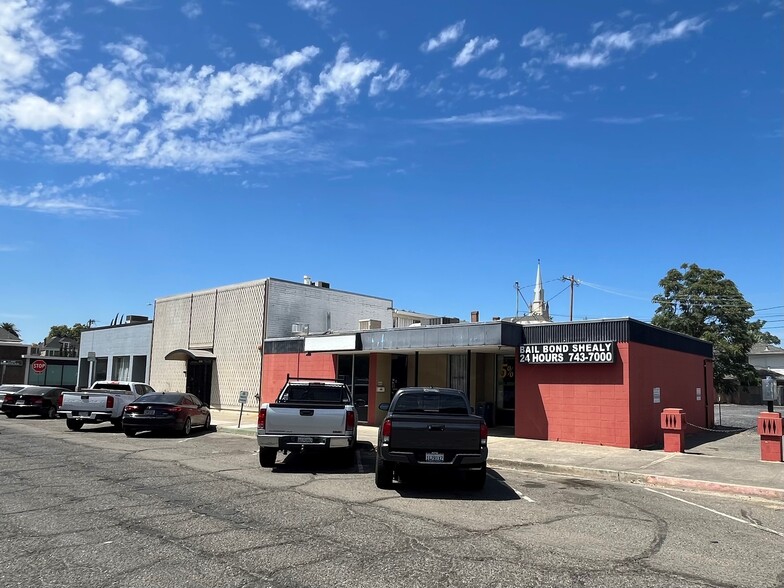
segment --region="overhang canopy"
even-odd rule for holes
[[[185,361],[193,359],[216,359],[216,357],[211,351],[193,349],[189,349],[179,348],[181,349],[176,349],[170,352],[165,356],[165,360],[178,360]]]

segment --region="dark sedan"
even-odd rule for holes
[[[174,431],[179,432],[186,436],[190,434],[193,427],[200,426],[206,429],[210,427],[211,421],[211,415],[208,407],[193,395],[180,393],[149,393],[141,396],[125,407],[122,418],[122,425],[124,433],[130,437],[143,430],[152,431]]]
[[[2,411],[9,418],[14,418],[20,415],[28,415],[33,414],[48,418],[57,418],[58,400],[61,394],[70,391],[59,387],[33,386],[25,386],[15,392],[6,392],[2,404]]]

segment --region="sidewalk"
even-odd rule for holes
[[[769,499],[784,502],[784,463],[764,462],[759,459],[759,438],[754,430],[731,434],[706,434],[687,437],[688,450],[684,453],[665,453],[661,450],[639,450],[552,441],[541,441],[504,436],[505,431],[497,431],[501,434],[495,436],[492,428],[488,443],[489,467],[542,472],[599,480],[641,484],[660,487],[676,488]],[[237,427],[239,413],[213,411],[213,422],[219,431],[255,437],[256,412],[243,414],[241,426]],[[359,425],[357,439],[375,445],[377,441],[378,427]]]

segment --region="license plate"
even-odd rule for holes
[[[27,403],[23,400],[18,400],[16,403],[16,405],[24,406]]]
[[[297,437],[297,442],[302,443],[313,443],[314,439],[311,437]]]
[[[430,462],[444,462],[444,454],[439,452],[429,452],[425,454],[425,461]]]
[[[149,416],[154,416],[156,413],[157,412],[153,409],[147,409],[144,411],[144,415]]]

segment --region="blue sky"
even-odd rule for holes
[[[576,276],[575,319],[629,316],[649,321],[655,308],[650,301],[667,270],[686,262],[721,270],[734,281],[775,335],[784,336],[784,288],[782,223],[782,4],[780,0],[667,2],[416,2],[95,0],[64,2],[5,0],[0,7],[0,258],[3,270],[0,321],[15,322],[27,342],[42,340],[51,325],[96,320],[101,327],[117,314],[151,314],[154,298],[265,277],[299,280],[306,274],[345,290],[392,298],[398,308],[467,319],[475,309],[483,320],[516,314],[515,281],[530,303],[538,258],[555,320],[568,320],[569,294],[562,276]]]

